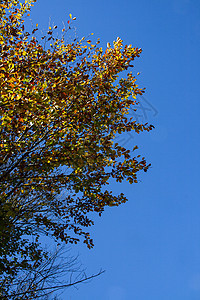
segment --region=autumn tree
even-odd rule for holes
[[[131,46],[124,45],[121,39],[117,38],[112,47],[108,44],[105,52],[99,45],[99,40],[95,43],[88,39],[75,40],[70,43],[65,40],[65,32],[69,30],[74,18],[70,15],[67,28],[63,28],[61,38],[56,38],[55,33],[57,26],[50,27],[46,35],[41,37],[41,41],[35,37],[38,25],[30,32],[26,32],[24,20],[36,0],[26,0],[24,4],[17,0],[1,0],[0,5],[0,49],[1,53],[0,68],[0,229],[1,236],[0,243],[0,273],[3,277],[12,280],[22,270],[29,270],[48,255],[42,247],[39,237],[43,235],[52,237],[56,243],[77,243],[82,239],[89,249],[94,245],[87,228],[93,224],[90,212],[96,212],[101,215],[106,206],[117,206],[127,201],[125,194],[114,195],[107,186],[113,177],[118,183],[126,180],[130,183],[137,183],[137,175],[140,170],[147,171],[149,166],[141,155],[134,155],[137,145],[132,149],[127,149],[115,142],[116,135],[131,131],[138,133],[151,130],[153,125],[139,124],[128,116],[129,108],[134,105],[137,110],[136,96],[144,93],[144,89],[138,87],[135,76],[129,71],[135,58],[140,56],[142,50]],[[126,71],[125,78],[121,78],[122,71]]]

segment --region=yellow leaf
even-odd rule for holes
[[[72,14],[69,14],[70,19],[72,19]]]

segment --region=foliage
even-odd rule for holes
[[[25,31],[24,20],[35,0],[26,0],[24,4],[17,0],[2,0],[0,4],[0,49],[1,53],[0,70],[0,201],[1,208],[0,215],[0,253],[1,259],[0,274],[13,277],[21,270],[30,269],[48,254],[40,247],[39,236],[44,235],[53,237],[57,242],[77,243],[82,236],[89,249],[94,245],[86,228],[94,223],[89,214],[96,211],[100,216],[106,206],[117,206],[127,201],[126,197],[122,194],[115,196],[106,187],[112,177],[118,182],[126,180],[130,183],[137,182],[137,172],[141,170],[147,171],[148,167],[144,158],[140,159],[140,155],[133,157],[132,152],[114,142],[115,135],[130,131],[138,132],[151,130],[153,125],[138,124],[127,116],[131,105],[137,107],[136,96],[145,92],[136,85],[136,79],[130,71],[124,79],[119,79],[120,73],[133,67],[132,63],[135,58],[140,56],[142,50],[131,46],[124,46],[120,38],[113,42],[113,47],[108,44],[105,52],[99,45],[99,40],[95,43],[83,38],[69,43],[65,42],[65,27],[61,38],[55,38],[56,26],[50,28],[40,43],[34,35],[38,28],[37,24],[31,33]],[[74,18],[70,15],[68,30]],[[31,243],[29,236],[34,237]]]

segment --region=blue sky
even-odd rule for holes
[[[34,24],[39,23],[40,28],[47,29],[49,22],[49,16],[55,24],[61,25],[62,21],[67,21],[69,13],[78,18],[75,22],[76,33],[80,38],[94,32],[94,39],[100,38],[102,47],[106,47],[107,42],[111,43],[119,36],[124,42],[143,49],[142,55],[135,63],[135,73],[140,72],[139,80],[140,86],[146,87],[145,99],[139,99],[146,108],[146,116],[140,109],[140,120],[148,121],[157,128],[149,134],[126,136],[126,147],[139,146],[139,152],[146,157],[147,161],[152,163],[152,168],[146,173],[140,173],[140,183],[132,185],[127,183],[117,184],[112,183],[111,187],[115,193],[124,192],[129,200],[126,204],[116,208],[107,209],[101,218],[95,218],[95,226],[90,230],[95,243],[94,249],[89,250],[83,245],[76,246],[73,251],[80,254],[80,258],[88,274],[95,273],[101,268],[107,270],[104,274],[87,284],[80,285],[77,290],[73,288],[65,291],[62,299],[75,300],[151,300],[195,300],[200,299],[200,196],[198,183],[199,179],[199,135],[200,127],[199,122],[200,94],[199,90],[200,60],[199,52],[200,44],[200,0],[143,0],[139,1],[131,0],[117,1],[65,0],[38,0],[30,15]]]

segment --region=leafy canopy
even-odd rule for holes
[[[144,158],[140,159],[140,155],[134,157],[133,152],[123,147],[114,141],[115,135],[130,131],[138,132],[151,130],[153,126],[146,124],[138,124],[128,117],[129,108],[134,105],[137,109],[136,96],[144,92],[136,83],[136,79],[130,71],[123,79],[118,79],[121,73],[133,67],[132,63],[135,58],[140,56],[141,49],[125,45],[120,38],[113,42],[113,46],[108,45],[105,51],[99,45],[99,40],[95,43],[83,38],[69,43],[65,42],[65,27],[60,38],[55,37],[56,26],[50,27],[46,35],[39,42],[35,35],[39,25],[36,25],[32,32],[26,32],[24,20],[35,0],[27,0],[23,3],[16,0],[3,1],[0,5],[0,48],[1,52],[0,65],[0,200],[1,210],[0,214],[1,230],[1,254],[5,261],[14,254],[16,264],[19,260],[16,253],[22,253],[21,263],[39,261],[38,239],[41,234],[49,235],[59,242],[77,243],[81,236],[89,248],[94,245],[86,228],[94,223],[90,217],[90,212],[102,213],[106,206],[117,206],[127,201],[124,194],[114,195],[106,187],[112,177],[118,182],[126,180],[130,183],[137,182],[137,173],[141,170],[147,171],[148,167]],[[36,239],[33,244],[23,238],[24,235],[33,235]],[[74,18],[70,15],[68,31]]]

